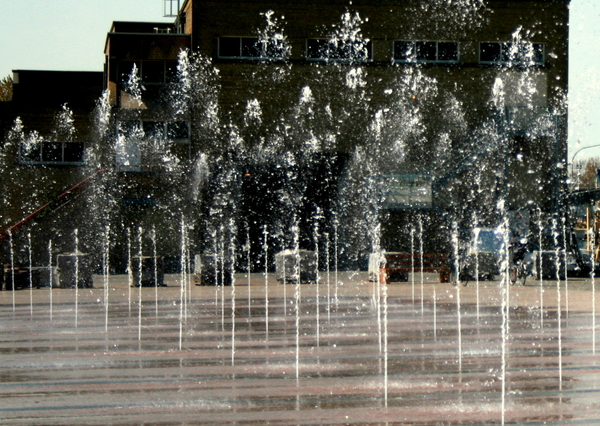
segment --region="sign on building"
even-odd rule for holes
[[[431,176],[423,175],[407,175],[393,174],[391,175],[384,175],[380,176],[380,182],[383,186],[384,190],[384,200],[382,206],[385,209],[395,210],[408,209],[428,209],[432,208],[432,180]]]

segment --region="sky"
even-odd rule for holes
[[[600,48],[600,0],[572,0],[570,17],[569,78],[569,162],[575,161],[591,157],[600,157],[600,146],[592,147],[600,144]]]
[[[0,79],[10,74],[17,69],[102,71],[104,61],[103,52],[106,35],[113,21],[137,21],[172,22],[173,18],[163,18],[163,0],[0,0],[0,39],[1,43],[0,58]],[[600,143],[600,43],[600,0],[571,0],[569,94],[569,162],[590,157],[600,157],[600,147],[590,147]]]
[[[163,0],[0,0],[0,38],[1,42],[0,67],[0,76],[7,76],[15,69],[103,71],[104,47],[107,33],[113,21],[173,22],[173,18],[163,18]]]

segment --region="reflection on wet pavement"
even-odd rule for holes
[[[176,279],[160,290],[160,300],[155,300],[154,288],[143,289],[141,330],[137,302],[128,297],[128,288],[111,276],[108,311],[104,305],[101,287],[80,293],[76,325],[72,290],[54,289],[52,308],[48,303],[49,289],[35,290],[33,310],[29,307],[26,291],[18,292],[15,311],[9,292],[1,292],[0,415],[3,424],[36,425],[170,425],[275,424],[280,425],[501,424],[502,412],[502,312],[497,302],[500,292],[496,282],[484,289],[478,318],[472,289],[438,284],[436,304],[432,299],[432,284],[428,284],[422,311],[420,301],[412,302],[405,284],[390,286],[386,310],[380,308],[377,285],[361,279],[354,283],[347,281],[337,300],[327,300],[321,287],[318,305],[315,286],[304,285],[297,318],[291,285],[284,300],[281,284],[273,282],[269,294],[268,328],[259,285],[252,289],[252,299],[247,301],[243,285],[236,289],[235,310],[232,315],[231,289],[199,287],[188,289],[187,318],[181,317],[180,287]],[[535,302],[522,306],[515,302],[510,310],[506,373],[505,417],[508,424],[600,424],[600,371],[591,336],[591,316],[583,302],[562,316],[561,333],[558,337],[556,308],[547,303],[542,324]],[[518,288],[520,301],[535,297],[537,289]],[[452,294],[463,291],[460,322]],[[580,298],[591,295],[582,288]]]

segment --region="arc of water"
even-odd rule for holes
[[[562,219],[562,226],[563,248],[564,270],[565,292],[565,314],[568,319],[569,313],[569,285],[567,265],[568,264],[567,253],[568,244],[567,243],[567,232],[566,219],[563,215]]]
[[[334,211],[334,219],[333,223],[334,229],[334,279],[335,285],[334,290],[335,307],[337,312],[338,304],[338,282],[339,284],[338,275],[338,222],[337,215]]]
[[[75,280],[74,278],[75,284],[75,328],[79,327],[78,326],[78,309],[79,287],[79,259],[78,252],[79,254],[78,243],[78,229],[75,229],[74,236],[75,234],[75,251],[74,249],[75,254],[74,259],[75,257]]]
[[[501,211],[504,217],[502,225],[503,239],[503,249],[501,263],[502,279],[501,290],[502,330],[502,343],[501,380],[502,384],[501,399],[501,420],[503,426],[505,424],[506,404],[506,395],[507,385],[506,387],[507,374],[508,342],[510,327],[509,323],[510,301],[510,272],[509,268],[510,248],[509,222],[504,210]]]
[[[138,283],[137,281],[138,289],[138,344],[141,345],[142,321],[142,284],[143,252],[143,230],[141,226],[138,229]]]
[[[383,329],[382,324],[381,301],[381,274],[378,274],[377,277],[375,293],[374,301],[376,304],[377,326],[378,328],[378,346],[380,355],[383,351]],[[379,265],[383,265],[385,261],[385,257],[381,251],[378,251],[379,257],[377,264]]]
[[[559,379],[559,390],[562,390],[562,320],[561,315],[562,317],[561,292],[561,282],[560,257],[561,251],[559,241],[559,237],[558,224],[556,219],[553,219],[553,233],[555,248],[556,281],[557,299],[557,322],[558,344],[558,357]],[[565,265],[566,263],[566,255],[565,257]]]
[[[437,302],[436,287],[434,284],[433,293],[433,328],[434,342],[437,342]]]
[[[283,307],[283,316],[286,317],[287,313],[287,275],[286,271],[287,261],[286,256],[283,256],[282,261],[282,268],[281,272],[283,288],[283,299],[282,303]]]
[[[596,258],[595,253],[596,237],[594,227],[588,231],[589,233],[591,252],[591,270],[590,277],[591,275],[592,298],[592,353],[595,354],[596,352],[596,293],[595,276]]]
[[[53,319],[53,291],[52,256],[52,240],[50,239],[48,243],[48,254],[49,286],[49,305],[50,305],[49,309],[50,321],[54,320]]]
[[[420,246],[420,278],[421,290],[420,288],[421,294],[421,315],[424,315],[424,238],[423,225],[423,221],[421,217],[419,217],[419,232],[420,236],[419,240]]]
[[[543,230],[542,215],[540,210],[539,212],[538,229],[539,252],[538,250],[538,268],[539,280],[540,302],[540,322],[541,332],[544,333],[544,298],[543,275]]]
[[[475,271],[476,293],[476,317],[479,321],[480,315],[480,291],[479,274],[480,276],[479,267],[479,234],[480,230],[477,226],[478,222],[477,216],[475,214],[473,221],[475,225],[473,231],[473,239],[474,241],[473,248],[475,260]]]
[[[320,279],[319,272],[319,220],[321,219],[320,208],[317,208],[315,216],[313,240],[315,253],[315,268],[316,306],[316,346],[319,347],[320,343],[320,292],[319,281]]]
[[[383,310],[383,324],[384,340],[383,338],[384,346],[383,352],[384,358],[384,406],[387,407],[388,405],[388,339],[388,298],[387,285],[385,282],[382,286]]]
[[[326,266],[327,288],[327,321],[330,322],[331,318],[331,299],[330,276],[330,238],[329,233],[324,233],[325,242],[326,248],[325,246],[326,260],[325,259]]]
[[[212,268],[214,275],[215,299],[214,301],[215,305],[215,316],[218,315],[220,286],[218,278],[219,269],[218,262],[218,244],[217,233],[216,229],[212,229],[211,233],[213,246],[212,250],[213,254],[211,258],[212,262]]]
[[[154,274],[155,310],[155,317],[158,318],[158,264],[157,253],[156,234],[156,230],[154,224],[153,226],[151,236],[152,242]]]
[[[131,285],[133,282],[133,272],[131,266],[132,257],[131,252],[131,232],[130,228],[127,228],[127,248],[128,252],[127,269],[129,283],[128,288],[128,310],[130,316],[131,314]]]
[[[456,290],[456,301],[457,323],[458,356],[459,371],[462,371],[462,328],[461,305],[461,286],[458,282],[459,272],[459,255],[458,232],[458,224],[455,220],[452,225],[452,241],[454,252],[454,260],[455,278],[457,282],[455,286]]]
[[[300,360],[300,305],[301,301],[300,286],[300,267],[299,244],[299,228],[296,217],[294,219],[294,224],[292,228],[292,232],[294,241],[294,267],[295,289],[295,317],[296,339],[296,360],[295,364],[296,368],[296,380],[299,380],[300,366],[299,368]]]
[[[179,324],[179,350],[182,350],[184,311],[185,285],[185,261],[184,259],[185,255],[185,251],[184,247],[185,243],[185,225],[184,218],[183,215],[181,219],[180,230],[181,252],[181,272],[180,283]]]
[[[15,281],[14,258],[14,253],[13,236],[11,231],[9,229],[8,233],[9,237],[10,265],[11,274],[12,294],[12,301],[13,313],[14,313],[16,309],[15,292]]]
[[[245,231],[247,231],[246,235],[247,243],[246,247],[247,259],[247,283],[248,291],[247,295],[248,299],[248,316],[251,317],[251,250],[250,233],[248,225]]]
[[[103,280],[104,288],[104,296],[105,318],[105,332],[109,331],[108,330],[109,296],[109,257],[110,239],[109,233],[110,227],[107,225],[105,229],[105,234],[103,256],[103,268],[104,282]]]
[[[28,248],[29,276],[28,275],[29,282],[29,286],[30,306],[30,316],[33,316],[33,290],[32,267],[32,246],[31,233],[28,233]]]
[[[411,226],[410,232],[411,250],[410,248],[411,258],[411,297],[414,310],[415,296],[415,258],[414,260],[415,254],[415,249],[414,245],[415,241],[415,229]]]
[[[236,294],[235,271],[236,245],[235,247],[235,226],[231,220],[229,228],[231,231],[231,235],[230,239],[229,250],[231,269],[230,273],[231,285],[231,362],[232,366],[235,365],[235,344],[236,318],[235,314],[236,304]]]
[[[189,306],[191,303],[192,296],[191,292],[192,288],[191,284],[192,276],[189,272],[191,270],[191,266],[190,241],[189,234],[186,228],[185,239],[185,270],[186,272],[184,276],[185,278],[185,295],[184,316],[186,321],[187,321]]]
[[[265,331],[266,339],[268,342],[269,336],[269,298],[268,275],[268,234],[268,229],[267,225],[264,225],[263,230],[263,236],[264,238],[263,247],[265,258],[264,276],[265,280]]]
[[[221,300],[220,298],[221,306],[221,321],[222,331],[225,332],[225,279],[225,254],[224,227],[225,226],[221,225],[219,231],[219,262],[220,268],[219,272],[220,280],[220,290]]]

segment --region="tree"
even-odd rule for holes
[[[5,102],[10,101],[12,100],[13,90],[13,81],[11,76],[10,75],[0,80],[0,102]]]
[[[600,157],[594,157],[577,161],[572,165],[571,178],[574,188],[581,190],[595,189],[597,186],[597,170],[600,169]]]

